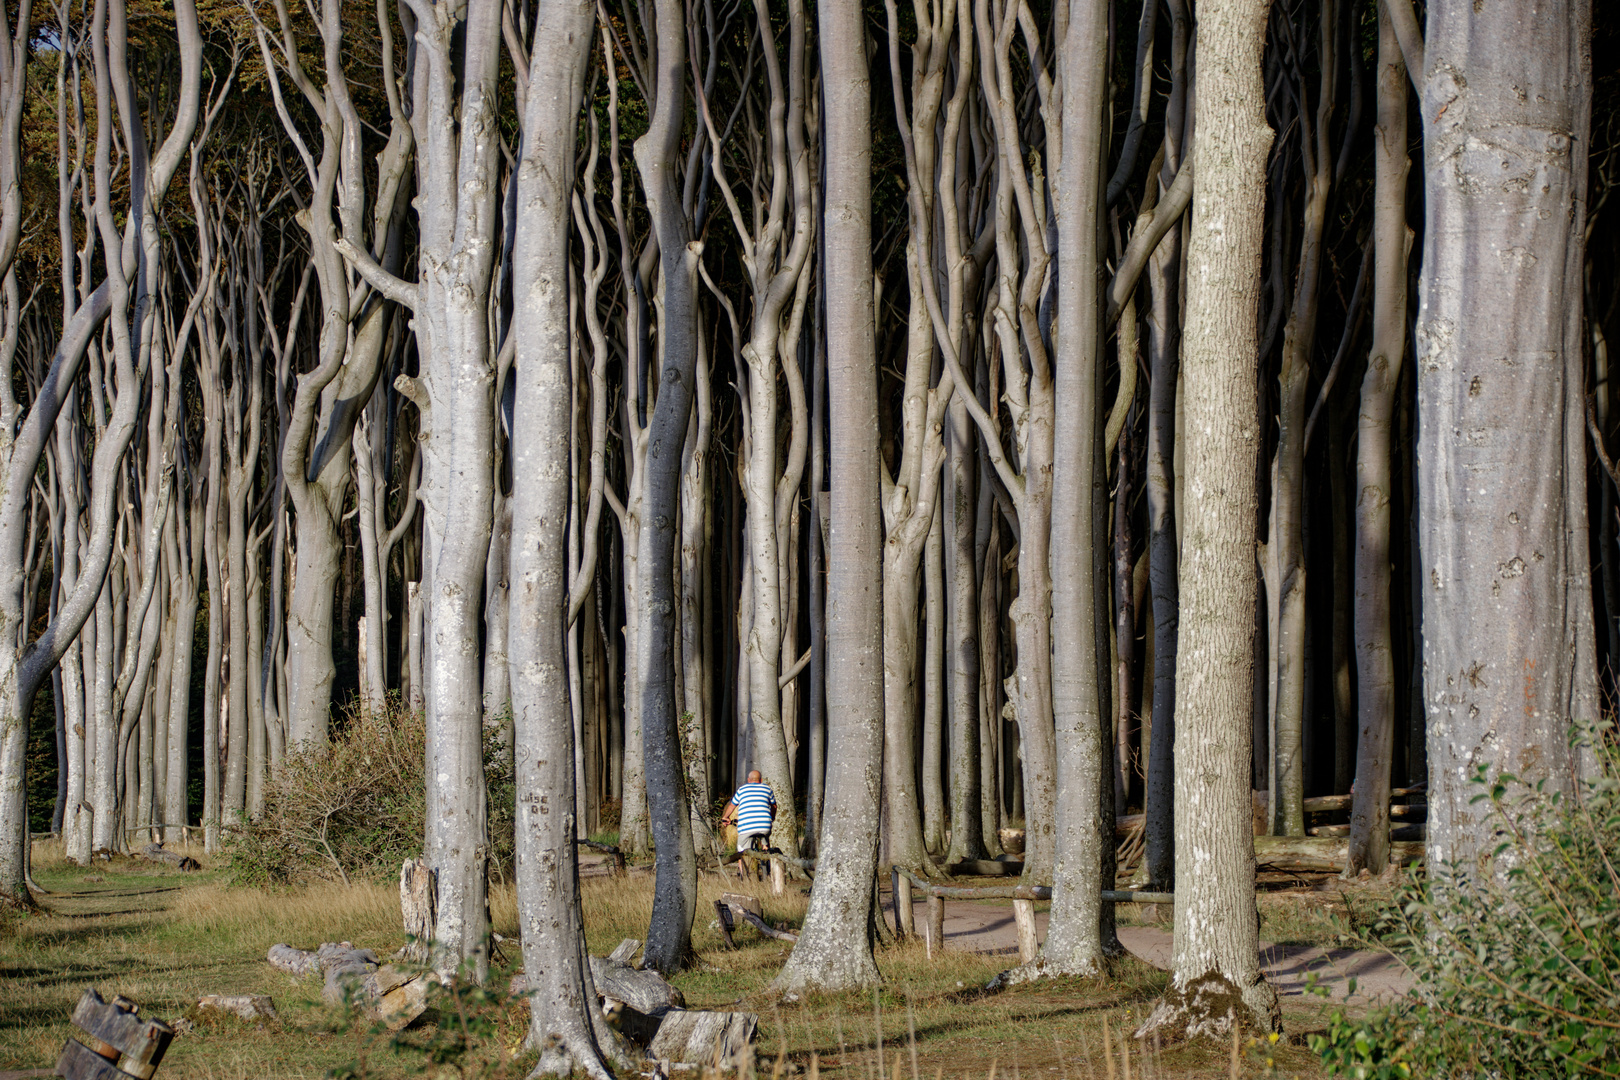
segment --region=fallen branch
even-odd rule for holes
[[[762,933],[771,938],[792,943],[796,943],[799,939],[798,935],[792,933],[771,928],[764,920],[749,910],[738,908],[732,908],[733,912],[751,924]]]

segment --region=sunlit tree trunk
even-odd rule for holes
[[[1254,401],[1265,166],[1273,135],[1265,121],[1261,59],[1268,0],[1206,0],[1200,7],[1194,192],[1188,241],[1187,316],[1182,356],[1186,414],[1185,497],[1176,502],[1186,541],[1182,554],[1175,761],[1177,835],[1198,840],[1177,846],[1174,943],[1171,985],[1138,1034],[1159,1030],[1221,1038],[1239,1024],[1277,1031],[1281,1018],[1275,993],[1259,973],[1249,775],[1254,658],[1252,636],[1256,580],[1253,558],[1257,503],[1255,486],[1259,431]]]
[[[828,558],[828,742],[839,749],[829,760],[817,875],[801,937],[773,985],[779,989],[843,990],[871,986],[880,980],[872,952],[883,721],[882,522],[878,476],[877,365],[872,287],[870,86],[860,6],[839,0],[817,8],[824,99],[825,197],[823,224],[829,390],[831,511]]]
[[[1584,0],[1547,4],[1531,19],[1514,7],[1439,0],[1429,6],[1421,112],[1424,120],[1425,234],[1414,347],[1418,381],[1418,507],[1421,554],[1423,668],[1430,771],[1427,865],[1443,881],[1452,864],[1465,879],[1483,871],[1496,847],[1474,772],[1508,771],[1527,785],[1545,781],[1547,793],[1572,787],[1571,722],[1597,716],[1586,502],[1581,282],[1591,84],[1590,7]]]

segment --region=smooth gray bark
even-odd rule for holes
[[[1423,98],[1426,222],[1415,348],[1418,380],[1418,509],[1421,547],[1423,668],[1430,768],[1428,866],[1441,881],[1451,867],[1465,879],[1482,872],[1495,847],[1474,773],[1505,771],[1532,785],[1545,780],[1548,792],[1571,789],[1575,764],[1569,748],[1570,723],[1597,715],[1586,507],[1581,280],[1591,84],[1590,8],[1586,0],[1549,4],[1538,9],[1438,0],[1429,6]]]
[[[867,987],[881,980],[872,953],[883,721],[882,522],[879,483],[877,368],[872,287],[870,81],[865,52],[861,9],[853,3],[826,3],[817,8],[824,98],[825,194],[823,236],[829,390],[829,477],[831,482],[827,617],[828,680],[827,684],[828,744],[839,749],[829,759],[817,874],[800,939],[773,985],[780,990],[816,989],[830,991]]]
[[[676,172],[685,110],[687,28],[684,5],[677,0],[656,0],[657,97],[649,129],[635,144],[635,154],[659,251],[662,301],[658,330],[659,370],[656,406],[649,421],[637,587],[641,629],[637,652],[631,657],[640,694],[641,729],[649,818],[658,860],[654,902],[643,962],[652,969],[671,974],[687,964],[696,905],[696,863],[680,744],[675,686],[674,649],[678,633],[674,572],[682,451],[694,389],[696,353],[696,270],[698,253],[691,245],[690,223],[683,212]]]
[[[530,986],[528,1046],[542,1050],[533,1075],[584,1074],[606,1080],[623,1057],[595,1002],[579,897],[574,788],[574,728],[568,704],[565,640],[568,618],[569,574],[565,528],[569,514],[571,413],[569,275],[570,202],[574,178],[572,140],[594,35],[595,6],[586,0],[573,0],[544,7],[533,40],[523,123],[523,154],[515,180],[518,212],[513,264],[516,401],[514,414],[509,661],[518,792],[516,868],[524,960]]]
[[[1105,788],[1108,718],[1102,696],[1108,668],[1099,669],[1098,646],[1106,648],[1107,616],[1099,622],[1098,604],[1107,607],[1106,590],[1099,596],[1095,563],[1107,564],[1107,548],[1095,546],[1094,515],[1106,511],[1106,488],[1100,494],[1093,482],[1101,469],[1102,268],[1098,240],[1104,200],[1104,110],[1106,95],[1108,8],[1101,0],[1072,0],[1060,56],[1063,91],[1063,155],[1057,180],[1058,248],[1058,314],[1056,331],[1055,424],[1052,512],[1052,548],[1065,554],[1052,562],[1052,700],[1057,739],[1053,912],[1040,959],[1027,967],[1031,976],[1097,974],[1104,956],[1102,893],[1105,850],[1112,854],[1112,822],[1099,813],[1101,801],[1114,796]]]

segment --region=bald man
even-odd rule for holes
[[[759,841],[759,846],[768,848],[770,834],[777,808],[777,804],[772,789],[762,782],[761,772],[756,770],[748,772],[746,783],[739,787],[723,811],[721,825],[735,824],[737,831],[737,851],[747,850]]]

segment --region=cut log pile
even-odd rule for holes
[[[757,1033],[758,1017],[754,1013],[686,1010],[683,995],[654,971],[636,969],[631,963],[642,942],[627,938],[607,957],[589,957],[601,1007],[609,1022],[637,1048],[655,1061],[695,1066],[739,1067],[743,1052]],[[514,995],[525,995],[529,989],[527,977],[522,972],[512,978],[509,991]]]
[[[183,871],[195,871],[201,868],[199,863],[193,859],[175,852],[168,851],[162,843],[152,843],[145,846],[140,853],[146,859],[172,865]]]
[[[300,950],[284,944],[273,945],[266,958],[272,966],[300,978],[319,973],[325,978],[321,997],[330,1005],[350,1004],[395,1031],[405,1027],[426,1010],[429,989],[439,981],[434,973],[391,964],[381,966],[375,953],[368,949],[357,949],[350,942],[322,943],[315,951]]]

